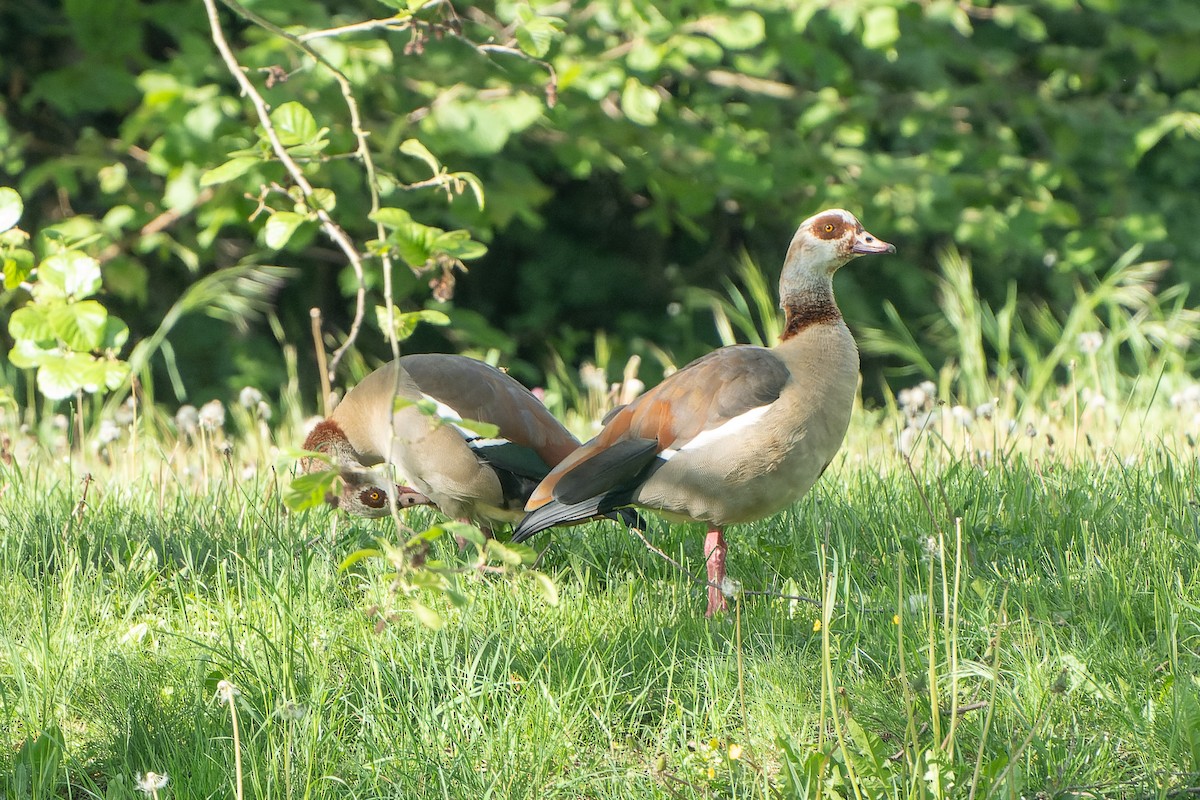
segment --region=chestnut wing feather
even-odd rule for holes
[[[531,499],[528,508],[533,509],[552,501],[579,502],[585,496],[598,496],[644,480],[660,452],[670,448],[679,449],[705,430],[711,430],[748,411],[775,402],[791,376],[781,360],[766,348],[741,345],[721,348],[693,362],[615,414],[600,434],[570,455],[548,475]]]

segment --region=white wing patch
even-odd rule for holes
[[[659,453],[660,458],[668,460],[681,451],[694,450],[708,446],[728,437],[739,435],[760,422],[770,408],[771,404],[755,407],[732,418],[715,428],[702,431],[680,447],[666,449]]]
[[[432,402],[435,406],[436,412],[438,416],[447,421],[467,440],[472,440],[478,438],[478,434],[471,431],[464,427],[454,424],[454,420],[462,420],[462,416],[452,408],[444,403],[429,395],[422,393],[422,399]]]
[[[435,404],[437,415],[450,423],[463,438],[475,448],[482,447],[506,445],[512,443],[503,437],[491,438],[483,438],[476,432],[454,423],[455,420],[463,420],[462,416],[452,408],[433,397],[422,393],[422,398]]]

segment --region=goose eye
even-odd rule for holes
[[[824,227],[825,233],[832,233],[834,230],[834,225],[828,222]]]
[[[370,489],[364,491],[360,494],[360,498],[363,503],[369,507],[374,508],[382,508],[386,502],[384,495],[379,489]]]

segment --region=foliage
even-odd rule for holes
[[[64,231],[51,229],[43,232],[44,249],[49,252],[36,266],[34,254],[27,248],[29,235],[15,227],[21,212],[20,198],[12,189],[0,188],[0,258],[4,266],[4,294],[26,293],[29,299],[11,314],[7,329],[15,342],[8,358],[17,368],[36,369],[38,390],[50,400],[62,400],[81,392],[94,393],[121,385],[130,369],[117,355],[128,337],[128,329],[122,321],[109,315],[104,306],[92,297],[102,287],[99,261],[79,251],[79,243],[64,241]]]

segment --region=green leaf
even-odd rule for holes
[[[99,349],[102,345],[105,328],[108,317],[107,310],[96,300],[86,300],[75,303],[65,304],[56,304],[47,311],[46,317],[56,337],[70,349],[80,351],[89,351]]]
[[[431,309],[425,309],[413,312],[402,312],[397,308],[393,307],[392,321],[394,334],[397,341],[403,341],[411,336],[420,322],[442,326],[450,324],[450,319],[445,313]],[[388,317],[386,306],[376,306],[375,311],[378,324],[382,330],[387,330]]]
[[[117,162],[100,169],[98,174],[100,189],[104,194],[112,194],[124,188],[128,182],[128,170],[124,163]]]
[[[333,190],[322,187],[313,187],[312,196],[303,198],[297,205],[297,212],[303,212],[309,210],[315,210],[319,209],[328,212],[332,212],[336,207],[336,194]]]
[[[37,282],[34,293],[36,297],[67,297],[75,299],[82,299],[90,296],[101,288],[101,274],[99,262],[95,259],[77,251],[66,251],[49,256],[37,267]]]
[[[533,572],[532,574],[537,588],[549,606],[558,606],[559,602],[559,594],[556,585],[550,577],[540,572]]]
[[[117,389],[126,380],[130,373],[130,367],[128,363],[119,359],[106,357],[93,359],[93,364],[88,372],[88,378],[83,390],[90,392],[98,392],[102,387],[111,391]]]
[[[472,173],[466,172],[455,172],[452,177],[466,184],[472,191],[480,211],[485,210],[485,201],[484,188],[482,183],[478,177]]]
[[[387,229],[392,230],[402,226],[406,226],[413,223],[413,220],[410,213],[404,209],[392,207],[384,207],[369,215],[370,220],[379,224]]]
[[[49,319],[48,310],[43,304],[30,303],[13,312],[9,321],[9,332],[16,340],[28,340],[32,342],[52,341],[55,337],[54,329]]]
[[[433,239],[432,246],[434,250],[456,259],[463,260],[469,260],[479,258],[486,254],[488,248],[484,244],[471,239],[469,232],[465,230],[453,230],[438,235]]]
[[[528,55],[539,59],[546,56],[562,24],[562,20],[556,17],[540,16],[528,5],[522,5],[517,8],[518,20],[514,32],[519,48]]]
[[[97,392],[101,385],[96,381],[95,370],[96,359],[89,354],[83,353],[59,351],[48,355],[42,359],[37,374],[37,384],[40,392],[50,400],[59,400],[68,398],[81,390],[91,393]]]
[[[284,494],[283,500],[286,507],[294,511],[299,511],[318,507],[324,504],[327,496],[331,491],[338,476],[337,470],[330,469],[316,471],[299,475],[293,480]]]
[[[486,553],[489,557],[499,561],[504,565],[515,566],[525,563],[531,563],[536,557],[536,551],[526,545],[518,544],[503,544],[494,539],[489,539],[486,545]]]
[[[0,187],[0,232],[6,231],[15,226],[23,213],[23,203],[21,197],[14,189],[7,187]]]
[[[418,621],[423,625],[433,630],[439,630],[444,626],[444,622],[442,618],[437,612],[414,600],[412,603],[412,609]]]
[[[10,291],[17,288],[28,279],[33,270],[34,260],[33,253],[23,248],[16,248],[3,253],[3,269],[4,289]]]
[[[11,364],[21,369],[31,369],[39,366],[48,358],[58,355],[61,351],[55,347],[48,348],[42,347],[34,340],[26,339],[18,339],[9,353],[8,357]]]
[[[319,146],[326,129],[319,128],[313,114],[302,104],[293,101],[282,104],[271,112],[270,119],[281,143],[286,147],[291,147],[303,145]]]
[[[201,187],[205,187],[224,183],[240,177],[262,161],[256,157],[240,156],[231,159],[218,166],[206,171],[200,176],[199,183]]]
[[[337,569],[340,573],[346,571],[360,561],[366,559],[380,558],[385,555],[382,550],[371,548],[364,548],[351,553],[344,558],[338,565]]]
[[[299,213],[287,211],[280,211],[271,214],[264,227],[264,242],[270,247],[277,250],[284,247],[301,224],[306,221],[306,217]]]
[[[63,734],[57,725],[51,725],[34,739],[27,739],[17,752],[13,761],[15,773],[23,775],[27,783],[25,796],[32,797],[50,796],[56,793],[60,776],[60,765],[64,751]]]
[[[423,143],[416,139],[410,138],[401,143],[399,149],[401,153],[423,160],[429,167],[432,173],[436,175],[441,172],[443,168],[440,162],[428,149]]]
[[[129,330],[127,325],[120,319],[109,315],[106,320],[101,340],[100,348],[107,350],[120,350],[128,340]]]
[[[453,420],[456,426],[470,431],[484,438],[493,438],[499,435],[499,426],[494,424],[476,420],[461,418]]]
[[[897,9],[892,6],[881,6],[870,8],[863,16],[863,29],[862,44],[869,49],[880,50],[891,48],[898,40],[900,35]]]
[[[646,126],[654,125],[658,119],[658,113],[661,103],[661,99],[658,93],[652,88],[646,86],[630,76],[626,81],[621,97],[621,107],[627,118],[636,124]]]
[[[454,521],[449,521],[441,524],[441,527],[449,534],[455,537],[459,537],[474,544],[481,549],[485,547],[487,539],[481,531],[476,526],[466,523]]]
[[[723,47],[729,50],[746,50],[757,46],[765,39],[765,24],[763,18],[757,13],[749,10],[745,12],[721,19],[719,24],[714,25],[709,33]]]

